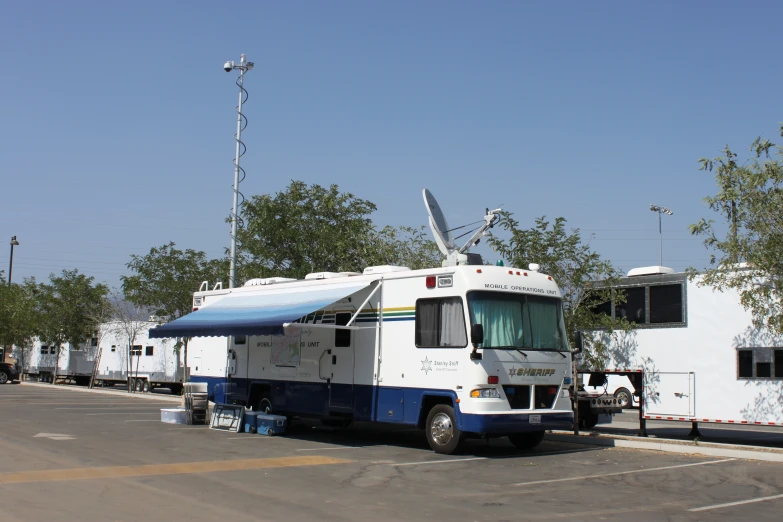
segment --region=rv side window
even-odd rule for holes
[[[40,349],[40,353],[45,355],[48,354],[48,346],[42,345]]]
[[[656,285],[650,286],[650,323],[656,324],[667,323],[679,323],[683,322],[682,284],[671,284],[669,285]]]
[[[335,347],[349,347],[351,344],[351,330],[345,329],[335,329]],[[346,326],[352,315],[351,313],[337,313],[335,316],[335,325],[342,326]]]
[[[245,345],[246,343],[246,336],[242,335],[240,336],[234,336],[234,345]]]
[[[615,305],[615,316],[618,318],[626,318],[629,322],[633,322],[639,324],[644,324],[646,320],[645,291],[645,287],[633,287],[624,289],[626,301],[622,304]]]
[[[753,350],[738,350],[738,378],[753,378]]]
[[[415,341],[417,347],[467,347],[467,337],[462,300],[456,297],[436,299],[421,299],[416,302]]]
[[[152,346],[146,346],[145,351],[145,356],[151,356],[153,355],[154,347]]]

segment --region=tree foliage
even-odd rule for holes
[[[129,276],[121,276],[122,288],[125,298],[135,305],[148,308],[158,315],[174,319],[192,311],[192,297],[202,281],[218,282],[228,273],[226,260],[209,260],[204,252],[187,249],[183,251],[176,248],[175,243],[171,242],[159,247],[153,247],[148,254],[141,256],[132,254],[130,262],[126,265],[134,274]]]
[[[566,230],[566,218],[559,217],[552,223],[546,220],[545,216],[536,219],[534,228],[521,229],[518,221],[508,212],[503,212],[495,227],[510,233],[509,239],[504,239],[493,233],[488,236],[488,244],[514,267],[526,267],[531,263],[540,264],[540,271],[552,277],[558,285],[563,297],[563,309],[567,332],[572,336],[578,331],[603,329],[609,333],[628,330],[632,326],[624,319],[615,319],[597,312],[596,307],[613,299],[617,303],[624,303],[624,294],[607,288],[617,284],[621,273],[608,261],[604,260],[584,242],[578,229]],[[587,366],[597,369],[604,369],[607,345],[599,340],[585,347],[584,361]]]
[[[440,266],[443,258],[442,254],[433,240],[428,237],[423,226],[419,228],[402,226],[398,227],[387,226],[380,230],[373,232],[366,262],[367,266],[380,265],[390,265],[405,266],[413,270]]]
[[[248,199],[242,209],[243,226],[238,232],[238,239],[241,244],[242,260],[242,274],[244,278],[278,276],[302,279],[308,273],[319,271],[360,271],[364,266],[364,261],[372,248],[373,223],[368,216],[377,209],[375,205],[352,194],[340,192],[336,184],[326,188],[316,184],[309,186],[300,181],[292,181],[286,189],[274,195],[256,195]]]
[[[39,319],[35,298],[36,285],[34,280],[27,280],[23,285],[15,284],[8,285],[0,276],[0,345],[6,347],[15,346],[18,361],[23,368],[26,356],[29,351],[38,329]]]
[[[757,138],[750,147],[752,157],[747,163],[739,163],[737,154],[727,146],[722,150],[722,155],[713,159],[701,158],[700,169],[714,174],[718,190],[715,195],[704,198],[708,208],[718,214],[727,231],[712,220],[703,219],[689,227],[691,234],[702,237],[706,248],[712,251],[710,258],[711,268],[705,271],[703,282],[720,290],[730,288],[739,292],[742,305],[752,312],[755,326],[769,328],[772,332],[783,333],[783,308],[781,304],[783,296],[783,167],[783,149],[765,139]],[[691,275],[695,277],[696,271],[691,269]],[[745,264],[740,271],[738,263]],[[779,131],[783,137],[783,125]]]
[[[56,361],[59,361],[62,345],[69,342],[72,347],[89,342],[98,326],[96,322],[96,310],[101,307],[109,289],[103,284],[94,284],[94,278],[79,273],[77,269],[72,270],[63,270],[60,276],[51,273],[48,284],[40,284],[37,289],[37,301],[39,312],[38,334],[42,341],[56,346]],[[55,363],[55,378],[57,371],[57,363]]]

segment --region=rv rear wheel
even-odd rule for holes
[[[632,407],[632,396],[629,390],[625,388],[620,388],[615,392],[614,396],[617,400],[620,407],[624,409]]]
[[[0,384],[4,384],[8,382],[9,379],[7,373],[3,372],[5,371],[0,370]]]
[[[545,431],[537,431],[535,432],[525,433],[509,435],[508,437],[511,443],[517,448],[521,450],[531,450],[540,444],[544,437]]]
[[[431,409],[428,415],[425,428],[428,442],[432,450],[441,454],[453,454],[459,451],[462,445],[463,440],[463,436],[457,425],[453,408],[449,405],[443,404],[438,404]]]
[[[271,414],[273,413],[271,400],[268,394],[263,394],[258,403],[256,410],[267,414]]]

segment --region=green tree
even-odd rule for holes
[[[242,259],[238,261],[243,278],[279,276],[302,279],[308,273],[318,271],[361,271],[366,265],[366,260],[376,250],[373,244],[374,227],[369,215],[377,209],[373,203],[356,197],[352,194],[340,192],[336,184],[326,188],[316,184],[309,186],[300,181],[292,181],[286,189],[273,195],[256,195],[248,199],[242,208],[243,227],[238,231]]]
[[[23,285],[15,284],[8,285],[0,274],[0,346],[4,347],[6,354],[11,347],[15,345],[15,356],[22,370],[23,369],[38,327],[39,318],[35,300],[35,280],[26,280]]]
[[[40,316],[39,335],[42,341],[56,346],[57,361],[59,361],[62,345],[68,342],[72,347],[89,342],[98,326],[95,319],[97,310],[102,306],[109,289],[103,284],[94,284],[94,278],[79,273],[77,269],[73,270],[63,270],[60,276],[51,273],[48,284],[40,284],[38,288],[37,299]],[[55,363],[55,379],[58,367]]]
[[[203,281],[216,282],[227,276],[228,270],[227,259],[209,260],[204,252],[187,249],[183,251],[176,248],[175,243],[171,242],[159,247],[153,247],[146,256],[131,255],[131,260],[126,266],[135,273],[130,276],[121,276],[122,288],[126,300],[135,305],[148,308],[156,314],[172,320],[191,312],[193,295]],[[187,338],[176,344],[176,349],[184,345],[184,364],[187,369]],[[131,323],[136,318],[130,318]]]
[[[714,174],[718,189],[717,194],[703,199],[708,207],[720,216],[721,226],[717,226],[713,220],[702,219],[689,227],[691,234],[702,237],[706,248],[712,251],[710,258],[711,268],[705,271],[703,283],[720,290],[733,289],[739,292],[742,305],[751,311],[755,327],[768,327],[772,333],[783,333],[783,222],[783,149],[765,139],[757,138],[750,147],[751,157],[747,162],[739,163],[737,155],[726,145],[722,155],[713,159],[701,158],[700,169]],[[696,270],[690,269],[691,275],[696,276]],[[783,137],[783,124],[779,131]]]
[[[419,228],[402,226],[398,227],[385,226],[382,230],[372,232],[368,255],[367,266],[388,264],[407,267],[413,270],[440,266],[444,257],[433,240],[428,237],[423,226]]]
[[[616,331],[626,331],[633,326],[624,319],[615,319],[596,310],[600,305],[613,299],[617,303],[624,303],[624,294],[608,288],[618,283],[621,273],[608,261],[604,260],[584,242],[578,229],[566,230],[566,218],[559,217],[552,223],[541,217],[537,219],[533,228],[521,229],[518,222],[507,212],[503,212],[495,227],[511,234],[506,240],[493,233],[488,236],[488,244],[513,266],[522,268],[531,263],[539,263],[541,272],[551,276],[558,285],[562,294],[565,326],[571,337],[578,331],[602,329],[611,335]],[[584,365],[594,369],[604,369],[606,362],[607,343],[596,340],[584,348]]]

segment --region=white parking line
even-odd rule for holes
[[[783,498],[783,494],[778,495],[763,497],[741,501],[737,501],[728,503],[712,505],[689,509],[688,511],[693,512],[697,512],[718,509],[740,505],[771,500]]]
[[[316,448],[298,449],[295,451],[324,451],[343,450],[360,449],[368,447],[379,447],[377,446],[348,446],[344,447],[336,447],[320,448]]]
[[[128,423],[131,422],[162,422],[157,419],[153,419],[151,420],[125,420],[124,422]]]
[[[475,458],[453,459],[445,460],[425,461],[402,463],[391,463],[388,465],[395,466],[410,466],[419,465],[440,464],[461,462],[481,460],[487,460],[487,457],[473,457]]]
[[[626,471],[603,474],[589,475],[567,478],[544,480],[527,482],[512,484],[514,486],[522,486],[572,481],[605,477],[632,474],[681,468],[720,463],[738,460],[733,458],[719,460],[693,463],[653,468]]]
[[[118,404],[120,405],[96,406],[67,407],[55,408],[53,410],[95,410],[114,409],[119,408],[142,409],[150,409],[148,404],[145,408],[145,405],[140,405]]]

